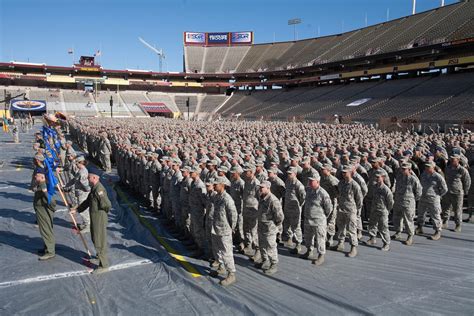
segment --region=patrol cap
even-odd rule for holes
[[[320,175],[318,173],[315,173],[311,174],[308,178],[309,180],[314,181],[320,181]]]
[[[45,168],[36,168],[36,174],[39,174],[46,175],[47,172]]]
[[[352,167],[351,165],[347,165],[343,167],[342,172],[345,173],[352,172]]]
[[[411,163],[407,162],[404,162],[401,164],[401,168],[404,169],[411,169],[412,167]]]
[[[168,161],[171,159],[167,156],[163,156],[160,160],[161,161]]]
[[[244,165],[243,170],[246,171],[253,171],[254,169],[253,165],[249,164],[245,164],[247,165]]]
[[[179,170],[183,171],[181,172],[191,172],[191,168],[189,166],[185,166]]]
[[[433,161],[429,161],[424,163],[425,167],[436,167],[436,165]]]
[[[207,165],[215,165],[213,166],[217,165],[217,161],[215,160],[208,160],[207,163]]]
[[[385,176],[385,172],[384,174],[383,169],[379,168],[381,169],[377,169],[375,172],[375,176],[377,177],[381,176]]]
[[[257,161],[255,165],[261,167],[265,166],[264,165],[264,162],[262,161]]]
[[[204,158],[203,158],[199,160],[199,164],[206,164],[208,160]]]
[[[229,186],[230,185],[230,181],[225,177],[221,177],[223,176],[215,178],[214,183],[215,184],[225,184],[223,185]]]
[[[70,140],[69,140],[65,142],[67,143],[65,144],[69,144],[70,145],[74,143]]]
[[[321,168],[322,169],[326,170],[331,171],[333,167],[332,166],[332,165],[328,163],[324,163]]]
[[[289,167],[291,168],[288,168],[287,173],[292,173],[296,174],[297,173],[297,169],[293,167]]]
[[[240,173],[240,169],[236,166],[234,166],[230,169],[230,173]]]
[[[39,161],[44,161],[45,159],[43,155],[38,154],[34,156],[35,159]]]
[[[227,173],[228,172],[228,168],[225,166],[220,166],[218,169],[219,172],[222,172]]]
[[[262,181],[259,185],[259,187],[271,188],[269,187],[271,187],[271,183],[268,181]]]
[[[278,174],[278,169],[273,167],[267,170],[268,173],[271,173],[269,172],[276,174]]]
[[[459,154],[453,154],[448,158],[453,159],[460,159],[461,158]]]
[[[85,161],[85,160],[84,156],[79,156],[76,158],[76,162],[80,163]]]

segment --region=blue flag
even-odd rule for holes
[[[45,155],[45,160],[44,160],[46,172],[46,179],[48,198],[48,203],[50,203],[53,196],[54,196],[56,187],[58,181],[55,176],[55,172],[59,162],[59,159],[57,155],[55,150],[50,146],[50,139],[52,139],[55,147],[57,142],[58,144],[57,138],[57,134],[55,130],[47,126],[43,126],[42,133],[45,144],[46,150],[49,155]]]
[[[58,182],[54,174],[54,170],[55,168],[53,158],[47,157],[45,157],[44,164],[45,162],[46,176],[47,191],[48,197],[48,203],[52,202],[51,201],[51,198],[54,196],[55,192],[55,188],[58,183]]]

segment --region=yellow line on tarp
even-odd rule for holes
[[[16,171],[20,171],[22,169],[22,165],[21,164],[17,164],[16,169]]]
[[[203,276],[193,265],[193,264],[186,260],[184,256],[179,254],[174,248],[170,246],[162,236],[160,236],[156,230],[145,217],[141,215],[139,209],[133,204],[129,201],[126,195],[118,186],[114,186],[115,190],[119,194],[120,198],[124,200],[126,205],[133,211],[138,218],[141,224],[147,228],[158,242],[166,249],[169,254],[189,272],[191,276],[196,278]]]

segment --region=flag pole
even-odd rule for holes
[[[77,222],[73,214],[71,213],[69,204],[68,204],[64,194],[59,184],[56,185],[62,199],[69,211],[70,212],[68,212],[70,216],[74,226],[78,233],[86,250],[89,257],[90,259],[92,256],[89,247],[88,247],[85,239],[78,227],[77,224]]]

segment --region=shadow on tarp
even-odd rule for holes
[[[32,157],[20,157],[15,160],[10,161],[10,166],[15,168],[19,166],[24,169],[33,169],[32,163],[33,159]]]
[[[0,231],[0,244],[4,245],[37,255],[38,250],[44,249],[44,244],[42,238],[38,237],[31,237],[26,235],[16,234],[12,232],[8,231]],[[63,244],[56,243],[56,255],[63,257],[73,262],[77,263],[82,264],[82,258],[88,256],[85,252],[78,250],[72,248]],[[2,256],[8,256],[4,249]]]
[[[20,222],[32,224],[36,224],[36,215],[34,212],[26,211],[20,211],[12,209],[0,209],[0,218],[10,218]],[[59,226],[72,229],[72,224],[64,219],[59,217],[55,214],[53,221],[53,226]]]

